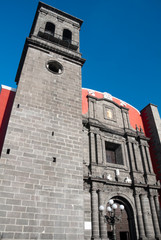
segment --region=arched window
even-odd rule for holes
[[[54,35],[55,29],[55,25],[53,23],[49,22],[47,22],[45,28],[45,33],[47,33],[51,35]]]
[[[72,37],[72,32],[69,30],[68,29],[64,29],[63,34],[63,40],[69,43],[71,43]]]

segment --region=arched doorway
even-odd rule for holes
[[[121,204],[124,205],[125,209],[122,212],[121,221],[115,225],[116,227],[116,239],[119,240],[135,240],[137,239],[136,234],[136,230],[135,226],[134,215],[133,210],[131,206],[127,200],[121,197],[117,197],[119,196],[112,198],[116,204],[121,205]],[[107,233],[110,240],[114,239],[112,238],[113,234],[112,233],[112,229],[110,225],[108,223],[107,226]],[[120,214],[120,210],[118,207],[115,211],[116,215],[119,216]]]

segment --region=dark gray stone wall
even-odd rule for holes
[[[157,106],[152,104],[148,104],[141,112],[141,114],[143,121],[146,134],[150,139],[149,143],[150,145],[150,149],[151,157],[155,173],[156,173],[158,181],[159,180],[161,180],[161,121]]]
[[[28,236],[32,240],[33,235],[39,239],[43,238],[47,234],[46,239],[83,239],[83,187],[82,183],[83,179],[82,170],[82,141],[81,104],[81,71],[80,66],[63,60],[58,54],[48,54],[30,47],[27,52],[26,58],[18,88],[8,128],[1,161],[2,165],[1,188],[2,194],[1,196],[6,207],[1,209],[8,222],[2,221],[1,228],[5,235],[8,231],[14,238],[16,234],[21,233],[21,238]],[[48,59],[55,59],[62,63],[64,70],[63,75],[54,75],[46,69],[45,64]],[[10,154],[6,154],[8,149],[10,149]],[[56,158],[56,162],[53,162],[53,158]],[[16,107],[19,103],[19,108]]]
[[[0,225],[1,239],[41,239],[84,240],[84,215],[83,192],[83,171],[82,140],[81,93],[81,65],[80,61],[71,61],[71,56],[60,54],[41,46],[32,42],[25,45],[26,53],[24,60],[20,67],[21,71],[18,87],[9,123],[1,159],[0,196],[1,203],[0,208],[1,218]],[[63,67],[63,74],[53,74],[45,67],[48,60],[55,60],[61,63]],[[64,48],[60,46],[62,49],[62,53]]]

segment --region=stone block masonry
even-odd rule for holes
[[[72,63],[72,70],[70,70],[71,63],[66,62],[56,54],[52,55],[54,59],[58,59],[64,65],[64,73],[61,77],[58,75],[54,75],[47,70],[45,66],[46,61],[53,58],[47,54],[30,47],[27,52],[25,64],[22,72],[8,129],[3,151],[1,162],[1,199],[2,203],[1,208],[2,218],[0,223],[1,225],[2,239],[5,239],[5,235],[9,238],[33,239],[33,233],[36,239],[78,239],[83,239],[83,200],[82,153],[81,130],[82,126],[81,119],[81,87],[80,74],[76,76],[74,72],[80,73],[80,66]],[[34,71],[27,71],[31,64]],[[8,155],[7,149],[11,149]],[[16,107],[19,103],[19,108]]]
[[[51,49],[48,42],[45,46],[40,39],[36,38],[37,43],[27,40],[25,46],[18,72],[19,72],[18,87],[8,127],[0,162],[0,189],[1,193],[0,200],[0,212],[1,216],[0,221],[0,225],[1,239],[25,239],[84,240],[83,183],[82,131],[81,87],[81,67],[82,63],[78,60],[71,61],[71,54],[62,46],[58,46],[58,51]],[[62,74],[54,74],[47,69],[47,61],[58,61],[63,67]],[[38,9],[41,8],[41,4],[52,11],[52,8],[44,4],[39,3]],[[73,55],[79,56],[79,53],[73,51]],[[61,10],[56,13],[61,16]],[[37,20],[39,23],[39,16],[36,14]],[[74,16],[69,22],[74,22]],[[63,55],[64,50],[66,57]],[[55,45],[51,42],[51,46]]]

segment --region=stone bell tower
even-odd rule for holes
[[[82,144],[81,137],[82,133],[81,96],[81,67],[85,61],[81,56],[79,49],[79,33],[82,22],[81,20],[43,3],[39,2],[34,20],[29,37],[26,40],[16,77],[18,87],[11,115],[0,161],[2,165],[2,175],[0,183],[2,205],[1,206],[2,218],[4,218],[0,225],[1,239],[41,239],[84,240],[83,231],[84,226],[83,217],[83,175]]]

